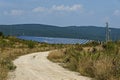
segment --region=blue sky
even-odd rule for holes
[[[90,25],[101,26],[105,26],[105,22],[108,21],[109,21],[110,25],[110,27],[116,27],[120,28],[120,0],[0,0],[0,24],[23,24],[30,23],[45,24],[61,26],[63,26],[61,27],[74,25],[79,26],[86,26]]]

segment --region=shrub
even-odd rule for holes
[[[28,48],[34,48],[36,43],[32,41],[26,41],[26,43],[28,46]]]
[[[1,48],[8,47],[12,47],[14,43],[15,42],[9,42],[6,40],[2,39],[1,41],[0,39],[0,46]]]
[[[0,64],[3,66],[7,66],[5,67],[9,70],[14,70],[16,67],[11,60],[7,58],[6,59],[2,58],[4,59],[1,59]]]
[[[93,61],[90,56],[86,56],[86,57],[83,58],[83,57],[79,60],[78,67],[78,71],[82,74],[80,75],[88,76],[94,78],[95,77],[94,72]]]
[[[112,42],[108,42],[108,43],[102,45],[102,47],[106,50],[110,50],[108,51],[112,50],[115,50],[116,46],[116,44]]]
[[[3,36],[3,34],[4,33],[0,32],[0,36]]]
[[[17,67],[13,64],[12,60],[11,62],[8,63],[10,64],[7,64],[8,69],[11,70],[15,70],[16,68]]]
[[[64,63],[68,64],[67,65],[66,67],[73,71],[78,71],[78,63],[80,56],[79,50],[77,45],[77,49],[76,47],[72,47],[66,50],[65,54],[66,52],[66,54],[64,58]]]

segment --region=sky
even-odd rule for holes
[[[1,26],[3,24],[44,24],[60,26],[64,27],[65,26],[87,26],[91,25],[96,26],[105,26],[106,20],[107,22],[108,20],[110,27],[116,28],[120,28],[120,0],[0,0],[0,22]]]

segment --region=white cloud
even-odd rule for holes
[[[83,8],[83,6],[81,5],[73,5],[70,9],[74,11],[77,10],[82,10]]]
[[[49,8],[43,7],[37,7],[32,10],[34,12],[40,12],[49,11],[47,12],[51,11],[53,12],[56,11],[81,11],[82,13],[83,7],[83,6],[79,4],[75,4],[71,6],[59,5],[53,5],[53,6]]]
[[[52,10],[65,11],[78,11],[83,9],[83,7],[81,5],[77,4],[70,6],[61,5],[59,6],[54,5],[52,8]]]
[[[116,16],[120,16],[120,10],[115,10],[113,14]]]
[[[23,10],[12,10],[10,11],[6,11],[5,10],[4,15],[7,15],[18,16],[22,15],[24,12]]]
[[[37,7],[32,10],[34,12],[42,12],[46,10],[46,8],[44,7]]]

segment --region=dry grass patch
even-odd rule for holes
[[[54,62],[63,62],[63,58],[65,55],[64,50],[55,50],[51,52],[50,53],[47,58],[53,61]]]

